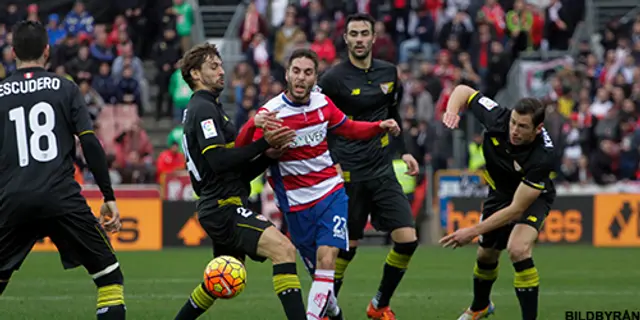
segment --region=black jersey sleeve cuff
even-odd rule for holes
[[[526,185],[532,188],[539,190],[545,190],[545,186],[544,183],[536,183],[529,181],[525,179],[523,179],[522,182]]]

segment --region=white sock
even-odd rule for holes
[[[335,270],[324,270],[316,269],[314,279],[308,296],[307,311],[307,320],[320,320],[327,307],[327,305],[334,290],[334,278]]]

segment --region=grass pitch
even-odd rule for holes
[[[535,261],[541,276],[540,320],[565,319],[565,311],[638,310],[640,306],[640,257],[638,249],[600,249],[584,246],[545,246],[536,248]],[[95,287],[83,268],[63,272],[57,253],[32,253],[19,272],[15,273],[4,295],[0,297],[0,319],[95,319]],[[125,277],[125,298],[128,310],[128,319],[172,319],[183,304],[196,284],[200,282],[205,265],[211,259],[211,251],[200,249],[173,249],[159,252],[122,252],[118,254]],[[420,248],[391,303],[400,320],[453,320],[470,304],[475,247],[452,251],[438,248]],[[247,264],[248,274],[248,287],[238,298],[228,301],[218,301],[201,319],[236,320],[285,319],[278,299],[272,291],[270,263],[258,264],[251,262]],[[364,310],[377,289],[387,248],[375,247],[359,248],[354,262],[349,267],[339,299],[347,320],[366,319]],[[492,298],[497,308],[494,320],[520,319],[519,306],[512,287],[513,269],[505,254],[501,261],[500,276],[494,287]],[[298,262],[305,297],[309,288],[310,278]]]

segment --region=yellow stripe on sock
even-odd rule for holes
[[[492,270],[480,269],[476,262],[473,273],[476,278],[483,280],[493,280],[497,279],[498,273],[498,268],[496,268]]]
[[[392,249],[389,253],[386,258],[386,264],[387,264],[393,267],[401,269],[407,269],[408,267],[411,256],[407,255],[400,254],[396,252]]]
[[[344,278],[344,274],[348,265],[351,261],[341,258],[337,258],[336,260],[335,279],[339,280]]]
[[[515,273],[514,282],[514,286],[517,288],[528,288],[535,287],[539,286],[539,275],[537,269],[534,267]]]
[[[298,276],[294,274],[278,274],[273,276],[273,284],[276,294],[279,294],[287,290],[292,289],[300,289],[301,285]]]
[[[205,310],[209,309],[213,304],[214,302],[214,298],[206,292],[202,285],[198,285],[193,291],[191,295],[192,300],[200,309]]]
[[[106,286],[102,287],[99,287],[98,290],[97,307],[98,309],[110,306],[123,305],[124,303],[123,286],[119,284],[115,284]]]

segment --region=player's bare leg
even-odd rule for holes
[[[539,286],[539,275],[532,258],[532,253],[535,242],[538,236],[538,231],[532,226],[525,224],[516,224],[510,236],[507,246],[507,251],[515,269],[514,286],[521,308],[523,320],[535,320],[537,317]]]
[[[330,319],[340,316],[340,310],[337,304],[337,300],[334,293],[334,278],[336,262],[339,250],[338,248],[323,245],[318,247],[316,261],[316,266],[313,283],[308,296],[307,309],[307,319],[313,320],[320,319],[322,315],[326,312]]]
[[[498,263],[501,251],[488,248],[478,247],[476,264],[473,272],[474,276],[473,281],[473,300],[471,305],[457,320],[474,320],[481,319],[486,317],[494,312],[494,307],[490,300],[490,296],[493,285],[497,278],[498,272]]]
[[[269,258],[273,264],[273,281],[274,289],[281,301],[288,320],[302,320],[306,319],[306,312],[301,293],[301,287],[296,268],[296,249],[287,237],[274,227],[272,226],[264,231],[259,239],[257,253],[261,256]]]
[[[408,267],[410,261],[418,245],[417,237],[415,228],[411,227],[404,227],[396,229],[391,232],[391,237],[394,243],[393,247],[386,258],[382,279],[377,293],[370,303],[367,309],[367,316],[372,319],[395,319],[395,315],[389,306],[391,298],[403,277]]]
[[[297,276],[296,263],[296,250],[289,240],[279,231],[275,227],[271,226],[264,230],[261,235],[258,243],[257,254],[270,259],[273,264],[273,280],[274,288],[283,306],[288,320],[306,320],[304,303],[302,299],[300,282]],[[212,306],[215,300],[213,296],[208,292],[203,282],[193,290],[190,298],[177,315],[175,320],[192,320],[196,319]]]

